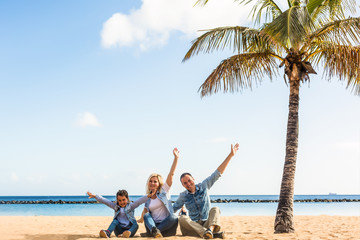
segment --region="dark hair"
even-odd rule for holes
[[[181,182],[181,179],[187,175],[191,176],[192,178],[192,175],[190,173],[186,172],[182,174],[181,173],[180,180]]]
[[[118,196],[123,196],[127,198],[129,202],[128,192],[125,190],[119,190],[116,195],[116,199]]]

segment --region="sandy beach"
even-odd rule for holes
[[[360,216],[331,216],[323,215],[321,216],[295,216],[295,224],[296,232],[291,234],[273,234],[273,227],[274,217],[270,216],[227,216],[221,218],[223,230],[226,230],[226,239],[319,239],[360,239]],[[0,240],[22,239],[29,240],[67,240],[90,239],[99,238],[98,235],[99,230],[107,228],[113,217],[71,216],[0,216]],[[183,237],[178,226],[177,236],[164,238],[169,240],[200,239],[193,237]],[[141,238],[140,233],[145,231],[144,225],[139,223],[139,229],[134,238],[135,239],[152,239],[150,238]],[[116,238],[113,234],[111,238]]]

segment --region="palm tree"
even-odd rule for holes
[[[193,41],[192,46],[186,54],[183,61],[201,52],[208,53],[226,48],[232,49],[236,54],[222,61],[213,71],[201,86],[199,90],[202,97],[216,93],[221,89],[225,92],[241,91],[246,88],[250,88],[255,83],[261,83],[266,74],[271,79],[278,74],[279,68],[284,67],[284,79],[290,90],[289,99],[289,109],[286,142],[286,152],[279,201],[274,224],[275,233],[283,233],[294,232],[293,219],[293,206],[294,182],[298,145],[298,114],[300,85],[310,80],[309,74],[316,74],[314,67],[323,67],[324,74],[328,80],[335,77],[341,81],[345,81],[347,85],[356,95],[360,94],[360,49],[359,45],[360,35],[360,17],[345,17],[345,13],[349,11],[354,14],[356,5],[355,0],[288,0],[288,10],[282,11],[274,0],[257,0],[251,12],[258,28],[252,28],[239,26],[229,27],[221,27],[209,30]],[[197,4],[206,4],[209,0],[198,0]],[[249,3],[255,0],[239,0],[243,3]]]

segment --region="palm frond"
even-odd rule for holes
[[[344,9],[342,5],[342,0],[326,0],[320,5],[316,7],[322,10],[316,12],[326,12],[327,16],[328,14],[328,19],[343,18],[345,17],[344,13]]]
[[[315,11],[321,6],[323,6],[323,3],[327,0],[308,0],[307,6],[306,6],[310,15],[312,15],[314,12]]]
[[[355,94],[360,95],[360,46],[355,46],[334,45],[331,43],[325,43],[317,45],[319,50],[318,54],[312,57],[317,58],[317,62],[321,62],[324,67],[324,74],[329,80],[334,77],[338,78],[341,81],[346,81],[347,87],[351,89]]]
[[[298,48],[299,43],[304,40],[307,35],[307,33],[311,31],[314,27],[311,20],[310,16],[307,11],[306,8],[302,7],[294,6],[289,9],[283,13],[266,26],[263,30],[266,32],[278,41],[289,48]]]
[[[305,42],[303,48],[303,52],[307,48],[311,47],[311,45],[317,45],[313,43],[322,42],[330,42],[335,45],[360,45],[360,17],[356,18],[350,18],[342,20],[337,20],[329,23],[320,28],[316,31],[311,34]]]
[[[197,0],[195,4],[195,5],[199,5],[198,4],[203,6],[206,5],[209,0]]]
[[[239,53],[241,52],[254,51],[263,51],[271,47],[276,50],[281,51],[281,46],[269,35],[265,32],[259,30],[253,29],[246,27],[236,26],[234,27],[227,27],[217,28],[210,30],[194,40],[191,47],[184,57],[183,61],[188,60],[191,56],[196,55],[200,52],[209,53],[215,50],[222,50],[227,47]]]
[[[328,0],[309,0],[307,7],[308,11],[315,26],[320,27],[324,24],[322,23],[326,23],[331,20],[329,12],[329,7],[324,3]]]
[[[250,13],[255,22],[255,24],[260,24],[260,23],[262,19],[262,13],[265,13],[265,16],[264,21],[266,22],[271,21],[280,15],[282,12],[278,5],[277,5],[275,1],[271,0],[258,0],[256,4],[254,4],[253,8]],[[248,4],[254,1],[255,0],[244,0],[240,3]]]
[[[354,0],[309,0],[307,6],[309,13],[311,16],[315,24],[321,24],[325,22],[339,19],[343,19],[345,18],[345,14],[346,12],[350,12],[355,15],[356,9],[356,1]]]
[[[289,9],[292,5],[291,0],[287,0],[288,5]]]
[[[291,4],[289,8],[295,6],[300,6],[301,0],[291,0]]]
[[[320,6],[315,9],[314,10],[311,15],[311,19],[312,19],[315,26],[320,27],[325,23],[326,23],[329,21],[331,21],[328,9],[327,7],[322,5],[323,6]]]
[[[348,11],[352,13],[353,14],[355,13],[356,5],[356,1],[354,0],[327,0],[324,5],[327,5],[329,8],[329,13],[330,15],[333,19],[338,17],[343,18],[345,18],[345,13]]]
[[[202,97],[208,95],[215,93],[223,89],[223,92],[231,92],[240,91],[246,88],[252,88],[253,84],[257,84],[262,82],[265,76],[268,76],[272,80],[273,76],[276,76],[278,72],[278,68],[274,57],[270,51],[259,53],[247,53],[236,55],[222,61],[219,65],[209,76],[199,89]]]
[[[356,0],[342,0],[342,5],[344,8],[344,10],[350,12],[351,14],[355,14],[356,12],[356,8],[357,8],[356,4],[357,4]]]

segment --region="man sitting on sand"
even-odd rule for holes
[[[183,173],[180,177],[181,184],[187,189],[180,194],[177,200],[173,205],[174,213],[185,205],[190,216],[182,215],[179,218],[179,222],[181,231],[184,236],[199,236],[206,239],[219,238],[225,238],[225,233],[220,231],[220,209],[216,207],[211,208],[210,199],[208,191],[224,172],[229,162],[236,153],[239,147],[239,144],[234,145],[236,146],[231,145],[231,152],[218,168],[207,178],[202,182],[195,185],[194,179],[190,173]]]

